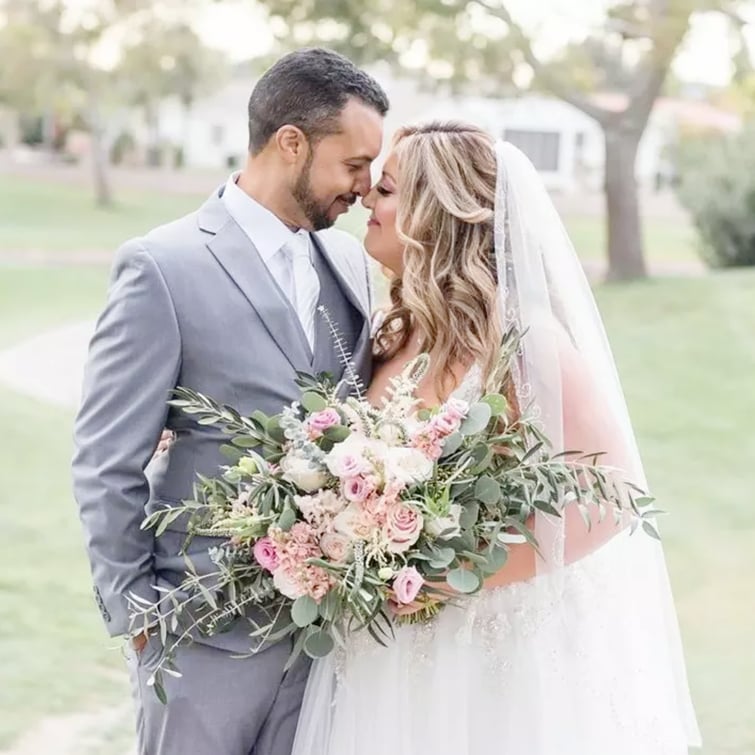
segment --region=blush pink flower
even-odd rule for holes
[[[469,411],[469,404],[461,399],[451,398],[443,405],[442,414],[448,417],[448,418],[457,420],[460,422],[466,417]]]
[[[422,530],[424,522],[422,515],[415,509],[402,503],[396,503],[389,506],[386,511],[386,519],[384,527],[384,535],[388,543],[388,550],[393,553],[403,553],[416,543]]]
[[[441,457],[443,452],[443,445],[441,436],[436,433],[424,432],[416,435],[412,439],[412,447],[422,452],[430,461],[435,461]]]
[[[320,539],[320,546],[323,554],[335,563],[345,563],[350,559],[352,552],[352,545],[350,540],[344,535],[334,532],[325,532]]]
[[[368,499],[375,491],[374,486],[371,481],[361,476],[345,479],[342,485],[343,495],[348,501],[362,503]]]
[[[278,568],[280,561],[276,546],[270,538],[266,536],[257,541],[254,545],[253,550],[253,555],[262,568],[272,573]]]
[[[313,413],[307,420],[307,426],[312,439],[318,438],[329,428],[340,424],[341,418],[337,411],[332,408],[327,408],[321,411]]]
[[[413,602],[417,597],[424,583],[424,579],[415,567],[403,567],[396,576],[392,586],[396,602],[401,605],[407,605]]]
[[[447,413],[441,413],[432,418],[430,425],[435,432],[442,437],[446,437],[459,429],[461,422],[457,416]]]

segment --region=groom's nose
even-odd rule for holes
[[[359,196],[364,197],[369,193],[371,186],[371,176],[369,167],[366,167],[360,171],[353,185],[353,192]]]

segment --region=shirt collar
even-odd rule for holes
[[[272,212],[259,203],[240,188],[237,184],[239,173],[234,173],[228,179],[222,197],[227,210],[231,216],[242,229],[256,248],[265,263],[269,262],[283,246],[291,240],[294,233]]]

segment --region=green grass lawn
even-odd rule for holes
[[[26,178],[0,176],[0,251],[69,253],[113,251],[125,240],[193,210],[205,199],[212,187],[208,185],[208,192],[197,196],[117,190],[116,205],[111,209],[98,209],[93,205],[90,187],[65,185]],[[687,222],[655,219],[646,223],[645,231],[648,259],[657,263],[678,263],[696,259],[694,251],[695,232]],[[600,261],[605,258],[605,230],[602,218],[581,216],[565,217],[566,224],[576,248],[585,260]],[[368,212],[358,205],[339,220],[339,225],[360,238],[365,234]]]
[[[90,187],[56,183],[21,177],[0,176],[0,251],[88,252],[113,251],[128,238],[145,232],[157,225],[170,221],[195,209],[205,197],[157,192],[117,190],[115,204],[112,208],[102,209],[95,207]],[[208,186],[208,196],[213,186]]]
[[[752,714],[752,680],[755,676],[755,653],[750,642],[755,634],[755,571],[751,554],[755,539],[755,510],[752,505],[755,476],[754,392],[751,387],[755,364],[755,273],[735,272],[698,279],[666,280],[600,288],[598,295],[615,350],[651,482],[660,506],[671,513],[663,523],[668,560],[685,642],[691,683],[706,743],[705,755],[751,755],[755,750],[755,720]],[[0,503],[4,525],[0,531],[5,566],[0,576],[0,664],[3,680],[0,691],[0,750],[41,717],[63,711],[94,709],[128,699],[120,657],[106,636],[94,603],[69,478],[71,414],[0,390],[0,423],[8,442],[0,455]],[[95,314],[103,297],[104,270],[1,268],[0,273],[0,347],[41,328]],[[103,745],[99,755],[123,755],[124,727],[112,734],[119,745]]]

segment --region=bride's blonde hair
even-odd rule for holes
[[[422,337],[421,350],[433,353],[433,361],[440,366],[435,385],[439,398],[446,398],[457,387],[453,367],[479,365],[485,383],[493,372],[501,343],[501,333],[496,303],[497,279],[494,246],[494,211],[497,167],[493,138],[482,129],[466,123],[450,121],[404,127],[397,132],[393,144],[399,165],[398,188],[400,199],[396,219],[397,234],[405,246],[403,275],[392,280],[390,291],[391,306],[376,336],[376,357],[383,360],[391,358],[405,346],[413,328],[417,327]]]

